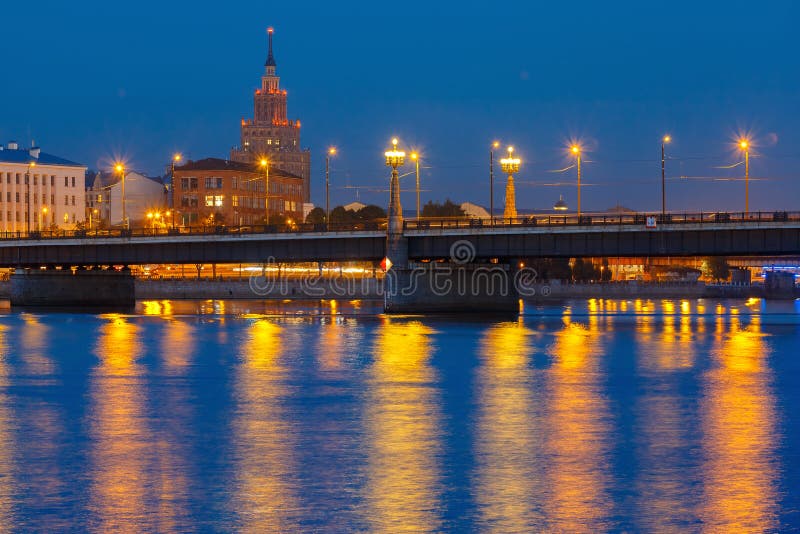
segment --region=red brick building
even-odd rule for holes
[[[213,158],[199,161],[190,161],[181,166],[176,166],[173,181],[173,201],[176,219],[174,224],[182,226],[194,226],[223,224],[233,226],[263,224],[266,213],[265,196],[265,185],[269,181],[269,208],[270,220],[282,216],[298,221],[302,220],[304,196],[302,178],[270,166],[268,178],[264,169],[254,164],[236,162]]]

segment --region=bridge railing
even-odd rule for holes
[[[0,232],[0,240],[47,240],[70,239],[115,238],[145,237],[198,236],[268,234],[374,231],[384,231],[387,225],[385,220],[376,220],[347,223],[306,223],[286,225],[204,226],[196,226],[133,228],[128,229],[122,228],[80,230],[63,230],[59,229],[27,232]]]
[[[404,229],[411,230],[485,228],[583,226],[616,226],[623,225],[648,227],[664,225],[687,224],[734,223],[742,224],[772,222],[800,222],[800,212],[775,211],[773,212],[742,212],[658,213],[598,213],[553,215],[547,214],[523,216],[512,218],[472,218],[468,217],[408,219],[404,221]]]

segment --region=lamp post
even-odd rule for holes
[[[515,203],[515,191],[513,175],[520,170],[521,159],[513,157],[514,152],[514,148],[510,145],[507,150],[509,157],[501,159],[501,168],[508,176],[506,188],[506,194],[503,219],[512,219],[516,218],[517,214]]]
[[[330,207],[329,186],[330,164],[330,158],[336,154],[338,150],[334,147],[330,147],[326,155],[325,185],[326,191],[326,196],[325,221],[328,225],[330,221]]]
[[[741,139],[739,143],[739,148],[744,152],[745,158],[745,215],[749,214],[749,155],[750,141],[747,139]]]
[[[411,159],[415,162],[416,188],[416,218],[419,219],[420,217],[420,155],[416,152],[412,152],[410,155]]]
[[[390,185],[390,198],[388,216],[388,233],[398,235],[402,233],[402,208],[400,198],[400,192],[398,168],[404,164],[405,160],[405,152],[398,150],[398,138],[392,139],[392,149],[385,152],[385,156],[386,166],[392,167],[392,175]]]
[[[571,152],[576,156],[577,164],[577,212],[579,218],[582,212],[581,209],[581,147],[578,145],[573,145],[571,148]]]
[[[94,225],[94,215],[98,214],[98,209],[94,208],[90,210],[89,215],[89,229],[92,230]]]
[[[46,217],[48,212],[48,208],[45,206],[43,206],[40,214],[39,215],[39,231],[42,231],[43,227],[43,220],[47,221],[46,220]]]
[[[115,166],[115,171],[121,174],[121,193],[122,215],[122,222],[125,229],[129,229],[126,208],[125,183],[125,169],[123,163],[117,163]]]
[[[171,178],[172,182],[169,197],[167,200],[170,207],[174,207],[175,175],[175,169],[176,165],[182,161],[182,153],[175,153],[172,158],[171,165]]]
[[[28,169],[25,180],[26,186],[26,234],[30,234],[30,185],[32,170],[36,165],[36,162],[32,161],[28,163]]]
[[[666,200],[665,177],[665,145],[671,142],[671,136],[667,135],[662,138],[661,151],[661,164],[662,186],[662,223],[666,216]]]
[[[494,186],[494,150],[500,147],[499,141],[494,141],[490,147],[489,156],[490,184],[490,221],[493,226],[494,222],[494,192],[493,194]]]
[[[270,213],[269,200],[269,160],[263,157],[260,161],[260,166],[264,169],[265,173],[265,225],[269,225],[269,217]]]

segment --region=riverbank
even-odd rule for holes
[[[248,299],[296,300],[319,299],[383,300],[383,280],[379,278],[364,278],[282,279],[267,279],[255,277],[248,279],[188,279],[136,279],[135,284],[136,300],[169,299],[229,299],[233,300]],[[735,285],[731,284],[709,285],[702,283],[649,283],[636,281],[596,283],[562,283],[557,280],[528,287],[529,294],[523,299],[533,301],[553,301],[569,299],[598,298],[618,299],[665,298],[766,298],[764,287],[759,285]],[[9,281],[0,281],[0,299],[8,299],[10,294]],[[796,288],[794,295],[786,295],[785,298],[800,298]]]

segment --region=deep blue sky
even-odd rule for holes
[[[575,186],[546,184],[575,181],[574,170],[563,174],[547,172],[570,165],[564,149],[570,138],[581,138],[586,146],[584,209],[605,209],[619,203],[638,209],[660,208],[660,138],[666,131],[674,137],[668,171],[671,208],[678,210],[743,209],[743,182],[701,180],[697,177],[742,177],[743,168],[719,169],[740,160],[730,143],[739,131],[751,131],[757,147],[752,160],[751,209],[796,208],[800,185],[800,49],[794,36],[800,9],[792,0],[764,2],[450,2],[187,2],[68,2],[49,0],[34,3],[16,1],[2,7],[3,73],[0,83],[0,139],[29,143],[31,136],[47,151],[97,167],[107,167],[115,154],[125,155],[133,168],[158,175],[175,149],[194,159],[225,156],[238,139],[239,120],[252,114],[252,91],[259,85],[266,53],[266,26],[274,26],[278,72],[289,95],[289,115],[303,122],[303,145],[312,148],[313,198],[319,204],[323,199],[324,147],[334,143],[340,150],[333,173],[335,203],[355,200],[356,190],[339,188],[344,184],[364,186],[360,200],[384,204],[388,198],[382,152],[393,134],[425,153],[424,198],[467,200],[488,205],[488,145],[495,138],[514,144],[524,161],[517,194],[521,208],[549,208],[560,193],[574,208]],[[496,188],[496,205],[502,205],[503,179]],[[404,207],[412,208],[413,194],[404,194]]]

